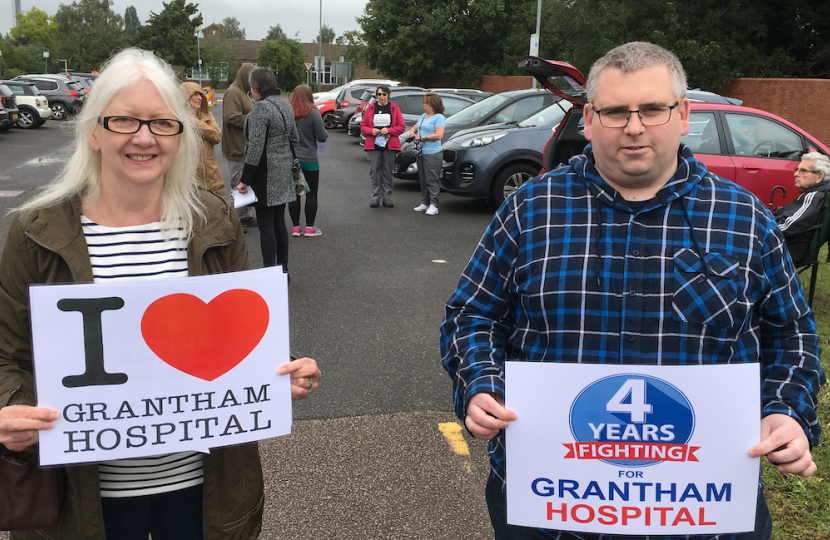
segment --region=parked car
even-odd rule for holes
[[[73,81],[61,76],[47,74],[43,75],[24,75],[18,76],[13,80],[20,80],[34,83],[41,93],[47,97],[52,111],[52,118],[56,120],[64,120],[79,111],[86,95],[86,91],[77,81]]]
[[[335,129],[338,125],[338,121],[335,112],[335,101],[332,99],[316,102],[315,104],[322,117],[324,125],[326,129]]]
[[[313,94],[315,104],[321,101],[334,100],[342,89],[360,85],[370,85],[385,84],[394,87],[399,86],[401,82],[385,79],[356,79],[326,92],[318,92]]]
[[[71,80],[79,83],[86,91],[88,96],[91,92],[93,84],[93,79],[92,79],[78,75],[71,74],[70,73],[71,77],[67,77]]]
[[[336,113],[340,126],[347,127],[352,116],[358,112],[362,112],[365,107],[373,95],[378,85],[361,85],[342,90],[335,101]],[[394,93],[405,91],[414,91],[425,92],[425,89],[420,87],[400,87],[395,87]]]
[[[8,130],[2,128],[11,123],[11,114],[0,104],[0,132],[4,132]]]
[[[19,111],[16,104],[16,100],[14,94],[9,87],[1,83],[0,84],[0,105],[5,111],[4,119],[0,120],[0,131],[7,131],[16,125],[19,120]]]
[[[445,93],[465,96],[476,101],[480,101],[494,94],[487,92],[475,89],[444,88],[432,88],[427,91],[438,93]]]
[[[511,122],[515,124],[536,112],[556,102],[558,98],[543,88],[533,89],[512,90],[493,95],[475,103],[457,115],[447,119],[443,140],[447,141],[456,133],[461,130],[481,126]],[[400,151],[396,156],[396,162],[393,168],[393,175],[399,179],[418,180],[415,156],[411,153],[412,143],[405,143]]]
[[[389,99],[390,103],[396,103],[401,111],[406,127],[407,132],[413,126],[424,112],[423,104],[424,92],[420,91],[413,91],[399,92],[393,91]],[[445,108],[444,116],[448,118],[474,104],[473,100],[462,96],[446,95],[439,94],[441,98]],[[406,130],[400,138],[403,145],[407,137]],[[365,137],[361,132],[360,139],[361,146],[365,143]],[[372,103],[376,101],[374,96],[371,101]]]
[[[25,129],[31,129],[39,127],[51,118],[52,113],[47,98],[41,94],[37,87],[32,82],[13,80],[11,81],[0,81],[10,89],[15,96],[15,98],[19,112],[19,118],[17,127]]]
[[[543,165],[542,150],[553,132],[572,105],[567,100],[559,99],[553,104],[534,113],[517,124],[509,123],[486,126],[460,131],[444,143],[444,163],[440,180],[442,189],[452,194],[487,199],[498,205],[528,179],[536,175]]]
[[[802,154],[811,150],[830,156],[830,148],[799,127],[769,112],[727,103],[714,103],[691,101],[690,130],[681,140],[710,171],[742,186],[771,207],[784,205],[797,197],[798,192],[793,186],[794,169],[798,166]],[[548,171],[566,163],[572,156],[582,152],[585,147],[582,90],[585,80],[581,73],[569,64],[532,57],[517,58],[518,68],[534,76],[547,88],[573,103],[573,107],[564,118],[544,149],[544,168]],[[783,195],[779,199],[772,198],[779,192]],[[562,92],[569,87],[574,91]],[[574,83],[568,85],[567,77]]]

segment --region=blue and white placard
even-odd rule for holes
[[[747,453],[760,439],[760,391],[759,364],[687,366],[636,366],[509,362],[505,363],[506,407],[518,415],[506,431],[507,523],[549,529],[610,534],[653,535],[720,534],[750,531],[754,528],[760,461]]]

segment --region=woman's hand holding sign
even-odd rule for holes
[[[0,443],[13,452],[19,452],[38,442],[38,430],[53,429],[55,420],[59,418],[59,413],[51,409],[22,405],[14,405],[0,408]]]
[[[478,393],[471,398],[467,406],[467,413],[465,419],[465,424],[468,430],[478,439],[489,440],[496,436],[501,429],[507,429],[509,421],[517,420],[516,414],[503,406],[503,398],[487,393]]]
[[[315,360],[310,358],[301,358],[285,364],[278,368],[277,373],[280,375],[290,374],[292,399],[296,401],[309,397],[313,391],[317,388],[321,373]]]
[[[809,477],[817,471],[817,467],[812,458],[808,440],[800,424],[794,419],[784,414],[771,414],[761,420],[761,442],[750,449],[749,454],[752,457],[766,456],[771,463],[777,465],[779,472],[784,473],[796,474],[803,477]]]

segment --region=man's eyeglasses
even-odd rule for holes
[[[810,169],[800,168],[796,168],[794,171],[795,174],[801,174],[814,173],[814,175],[817,171]]]
[[[631,110],[617,107],[600,110],[595,108],[593,104],[588,104],[599,118],[600,123],[603,127],[612,128],[622,128],[626,127],[633,113],[637,113],[640,121],[643,125],[649,127],[663,125],[669,122],[672,111],[681,103],[682,97],[673,105],[650,105],[637,110]]]
[[[162,119],[142,120],[137,118],[125,116],[110,116],[106,117],[99,117],[98,122],[105,129],[112,132],[122,134],[130,134],[137,133],[143,125],[147,125],[151,133],[160,136],[174,136],[182,133],[184,129],[184,125],[181,121],[173,119]]]

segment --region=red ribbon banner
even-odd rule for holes
[[[569,450],[564,459],[601,459],[655,461],[671,461],[682,462],[691,461],[698,462],[697,457],[693,453],[701,448],[682,444],[673,444],[630,442],[578,442],[569,444],[562,444]]]

